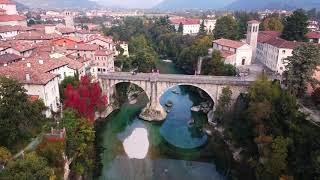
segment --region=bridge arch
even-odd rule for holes
[[[198,88],[203,91],[210,97],[214,104],[218,102],[216,102],[217,100],[217,96],[216,98],[212,91],[210,90],[209,89],[197,84],[183,83],[179,83],[175,84],[171,84],[166,86],[167,87],[161,88],[160,92],[158,92],[158,98],[160,103],[160,101],[161,97],[168,91],[173,88],[175,87],[182,86],[189,86]]]
[[[113,90],[115,90],[117,85],[126,83],[135,85],[136,86],[140,88],[145,94],[146,92],[147,97],[150,102],[151,98],[151,95],[149,91],[147,91],[146,83],[141,81],[124,81],[118,80],[120,81],[115,80],[117,81],[110,82],[110,87],[109,85],[110,90],[109,91],[111,96],[110,97],[114,94]]]

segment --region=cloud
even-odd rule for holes
[[[108,7],[113,6],[129,8],[148,8],[153,6],[159,3],[164,0],[93,0],[103,5]]]

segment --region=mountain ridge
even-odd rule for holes
[[[24,5],[30,8],[42,8],[46,9],[59,8],[63,9],[64,8],[89,8],[98,7],[98,6],[95,2],[87,0],[15,0],[16,2]]]
[[[236,0],[229,5],[224,8],[224,9],[235,10],[253,10],[272,9],[280,9],[291,10],[299,8],[309,9],[314,8],[320,8],[320,1],[318,0],[265,0],[261,1],[253,0]]]
[[[199,0],[195,1],[191,0],[192,1],[180,0],[164,0],[157,5],[152,8],[159,9],[218,9],[222,8],[226,6],[230,3],[234,1],[234,0],[215,1],[211,0]]]

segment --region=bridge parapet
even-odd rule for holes
[[[214,76],[192,75],[186,75],[166,74],[162,74],[144,73],[140,73],[133,75],[130,73],[121,72],[117,72],[115,73],[111,73],[99,76],[100,79],[116,80],[131,81],[146,81],[155,82],[159,81],[161,82],[180,83],[201,84],[205,84],[226,85],[234,85],[247,86],[251,84],[255,79],[253,78],[235,77],[225,76]]]

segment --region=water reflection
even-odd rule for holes
[[[161,101],[163,105],[169,98],[173,104],[166,120],[162,124],[146,122],[138,119],[138,115],[141,110],[146,104],[148,100],[146,97],[139,99],[135,105],[125,105],[120,110],[113,113],[109,116],[100,131],[97,132],[102,141],[98,142],[105,148],[101,155],[102,159],[101,180],[152,180],[156,179],[173,180],[193,180],[202,179],[213,180],[226,179],[217,171],[216,164],[212,161],[213,153],[211,145],[206,142],[211,142],[212,138],[209,139],[202,129],[207,120],[206,116],[201,113],[194,113],[189,109],[194,105],[200,102],[195,102],[191,94],[178,88],[179,93],[173,93],[169,91],[162,96]],[[192,118],[196,121],[192,125],[187,122]],[[221,157],[223,161],[226,157]],[[137,131],[142,133],[134,133]]]
[[[123,143],[124,150],[129,158],[132,159],[144,159],[147,155],[149,147],[149,146],[148,132],[145,125],[138,121],[135,121],[132,125],[127,128],[124,132],[119,134],[118,137]]]
[[[189,94],[182,91],[181,87],[174,87],[166,92],[160,100],[162,105],[165,106],[168,101],[171,101],[173,104],[167,117],[160,129],[160,133],[165,140],[172,145],[179,148],[187,149],[191,149],[199,147],[206,143],[209,137],[203,132],[203,116],[199,113],[192,113],[190,109],[194,104],[189,96]]]

